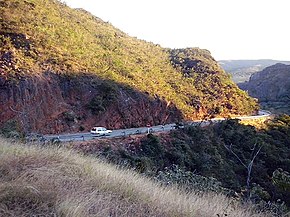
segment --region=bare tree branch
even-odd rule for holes
[[[247,179],[246,183],[247,197],[248,199],[250,196],[250,189],[251,175],[252,169],[254,162],[255,158],[257,157],[261,150],[262,146],[262,145],[260,146],[256,152],[255,153],[257,143],[257,141],[252,148],[249,149],[252,151],[251,155],[251,159],[249,163],[246,166],[246,162],[245,164],[238,155],[234,152],[232,148],[232,143],[229,147],[225,145],[224,146],[225,148],[236,157],[243,167],[244,166],[247,170]]]
[[[229,147],[225,145],[224,145],[226,149],[234,155],[245,168],[247,169],[248,167],[240,158],[232,149],[232,145],[231,143],[230,147]]]

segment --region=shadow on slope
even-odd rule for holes
[[[0,124],[2,127],[8,122],[14,122],[15,127],[27,133],[31,132],[48,133],[87,131],[93,126],[98,125],[114,129],[143,126],[147,124],[155,125],[168,123],[177,121],[182,119],[182,114],[173,103],[168,102],[156,95],[152,97],[147,93],[143,93],[126,85],[109,80],[105,80],[93,75],[82,75],[78,76],[58,75],[48,72],[42,75],[30,77],[24,77],[20,80],[16,82],[4,82],[0,88]]]

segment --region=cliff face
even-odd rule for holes
[[[246,82],[239,85],[242,89],[247,90],[251,96],[258,98],[261,102],[272,101],[290,102],[290,65],[277,64],[272,66],[268,67],[261,71],[256,73],[251,76],[249,82]]]
[[[171,123],[182,119],[182,115],[174,105],[157,97],[153,98],[148,95],[124,86],[116,85],[109,90],[106,81],[93,76],[86,75],[76,78],[70,78],[45,72],[43,75],[35,77],[26,77],[14,84],[8,83],[1,85],[0,94],[0,124],[2,125],[9,120],[17,120],[20,128],[27,132],[56,133],[68,131],[73,132],[83,130],[88,131],[91,127],[96,125],[105,126],[112,129],[117,128],[144,126],[144,123],[155,124]]]

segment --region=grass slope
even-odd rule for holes
[[[267,216],[264,214],[256,214],[251,211],[250,207],[242,207],[237,203],[220,195],[197,195],[191,192],[186,193],[176,189],[163,187],[158,184],[131,171],[117,168],[113,166],[92,158],[82,156],[78,154],[65,150],[53,148],[43,148],[35,146],[25,147],[20,144],[14,144],[0,138],[0,169],[1,173],[0,180],[0,216],[111,216],[222,216],[228,215],[237,217],[241,216],[245,217],[249,216]]]
[[[228,120],[205,127],[195,126],[185,126],[184,128],[166,133],[149,134],[145,136],[135,136],[124,138],[94,140],[74,143],[74,148],[88,155],[102,157],[111,162],[124,164],[139,172],[157,178],[167,184],[176,183],[190,189],[206,191],[222,192],[232,195],[236,191],[242,198],[251,200],[262,210],[269,210],[276,216],[289,216],[290,199],[290,116],[282,115],[259,124],[259,130],[252,126],[242,124],[237,120]],[[247,186],[248,166],[252,165],[248,191]]]
[[[81,9],[72,9],[55,0],[6,0],[0,2],[0,72],[2,80],[18,80],[26,76],[35,76],[47,71],[76,77],[81,74],[86,73],[95,75],[101,78],[121,84],[149,94],[153,97],[157,95],[168,102],[173,102],[183,113],[185,117],[189,119],[200,118],[209,113],[216,115],[225,116],[232,114],[250,114],[258,109],[256,102],[237,87],[217,64],[208,51],[196,48],[172,50],[163,48],[158,45],[131,37],[109,24]]]

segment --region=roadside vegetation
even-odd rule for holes
[[[250,204],[241,205],[239,202],[220,194],[210,193],[196,193],[192,191],[184,191],[175,187],[166,187],[157,182],[144,177],[128,169],[119,168],[91,157],[81,155],[66,149],[19,144],[0,138],[0,208],[0,216],[72,216],[76,217],[89,216],[185,216],[233,216],[237,217],[270,216],[266,213],[255,213]]]
[[[273,215],[277,216],[289,215],[290,195],[290,117],[285,114],[267,122],[263,129],[257,130],[254,126],[240,124],[238,120],[229,120],[204,128],[197,126],[187,126],[183,129],[173,131],[168,134],[161,134],[157,135],[149,134],[147,136],[115,141],[103,141],[75,144],[74,148],[86,154],[101,157],[115,163],[128,166],[141,173],[145,174],[169,185],[179,185],[186,189],[219,193],[237,197],[243,201],[251,201],[255,204],[257,209],[271,211]]]

